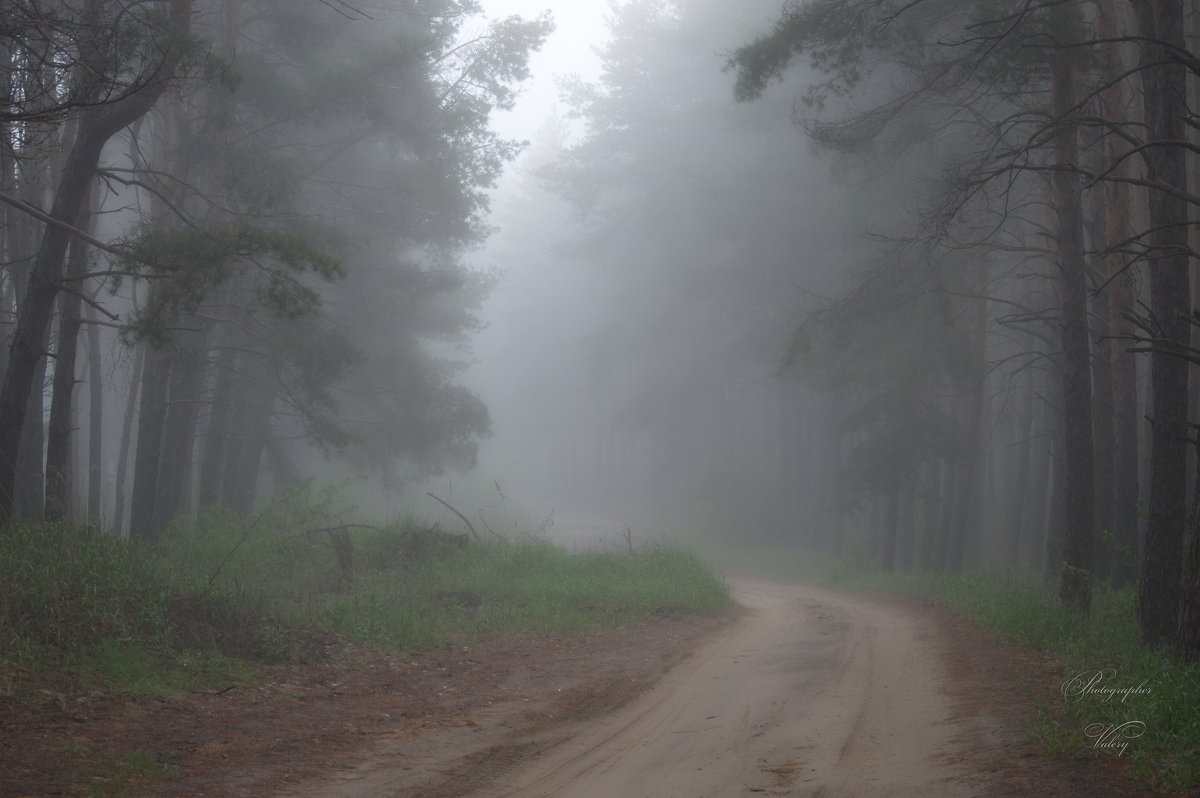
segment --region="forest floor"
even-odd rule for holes
[[[316,664],[271,670],[265,682],[162,697],[73,692],[70,683],[42,688],[37,699],[0,698],[0,796],[278,796],[332,798],[343,796],[737,796],[1090,796],[1096,798],[1154,795],[1129,778],[1128,761],[1105,751],[1080,757],[1050,756],[1032,736],[1040,714],[1053,712],[1065,674],[1044,656],[1002,644],[967,620],[937,605],[769,583],[733,580],[741,611],[718,617],[664,610],[651,622],[571,639],[496,643],[406,657],[372,654],[331,640]]]

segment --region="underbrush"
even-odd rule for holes
[[[514,544],[491,543],[475,544],[416,562],[406,569],[380,571],[357,581],[349,592],[336,596],[324,606],[323,617],[331,627],[356,638],[405,649],[433,647],[450,643],[469,643],[484,638],[576,634],[641,620],[663,613],[702,612],[724,609],[731,603],[724,585],[687,552],[672,548],[645,548],[631,556],[615,553],[571,554],[549,543],[530,541]]]
[[[663,615],[720,610],[732,604],[724,585],[695,558],[681,549],[653,546],[630,554],[604,553],[574,554],[540,540],[474,542],[409,517],[380,526],[343,523],[325,495],[289,494],[253,518],[215,511],[176,525],[153,547],[134,545],[87,526],[20,527],[0,536],[0,693],[36,692],[49,673],[80,686],[151,692],[226,683],[266,664],[299,662],[328,656],[342,639],[386,650],[411,652],[498,638],[577,634]]]
[[[120,541],[95,527],[67,525],[17,526],[0,535],[0,693],[10,693],[39,681],[38,674],[54,672],[57,684],[102,681],[138,691],[160,691],[185,685],[205,685],[225,679],[238,666],[219,648],[200,649],[179,657],[173,616],[180,597],[175,589],[154,571],[151,553]]]

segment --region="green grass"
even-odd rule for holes
[[[136,794],[145,795],[145,784],[164,781],[177,777],[181,771],[180,765],[169,757],[165,758],[159,753],[149,749],[140,749],[110,764],[105,775],[95,774],[85,789],[85,795],[95,798],[120,798],[124,796]]]
[[[1121,724],[1132,720],[1145,724],[1145,734],[1131,741],[1124,756],[1133,760],[1136,772],[1154,787],[1165,790],[1194,790],[1200,787],[1200,664],[1185,664],[1169,650],[1143,644],[1136,622],[1134,591],[1099,588],[1094,592],[1092,613],[1086,618],[1061,606],[1053,587],[1032,576],[976,572],[963,574],[884,574],[861,562],[792,550],[768,552],[707,552],[710,562],[717,556],[729,568],[792,581],[808,581],[849,589],[882,591],[938,598],[1011,643],[1050,653],[1061,666],[1065,679],[1076,674],[1106,671],[1099,686],[1133,688],[1145,682],[1152,692],[1104,701],[1097,695],[1070,702],[1061,695],[1059,684],[1047,685],[1047,704],[1040,723],[1030,732],[1052,750],[1083,755],[1092,753],[1095,740],[1083,733],[1090,724]]]
[[[176,525],[153,547],[131,545],[95,528],[66,526],[19,528],[0,536],[0,692],[36,692],[37,674],[54,672],[80,686],[98,683],[112,691],[161,692],[249,679],[262,664],[299,662],[311,657],[336,635],[378,649],[411,652],[492,639],[578,634],[646,619],[658,612],[708,612],[728,608],[732,603],[724,584],[684,549],[647,546],[633,553],[572,554],[538,539],[464,544],[462,540],[410,517],[380,526],[342,524],[327,498],[293,493],[252,519],[218,511]],[[349,572],[335,552],[335,542],[354,554]]]
[[[446,556],[422,560],[405,570],[381,572],[356,581],[349,593],[333,598],[321,613],[331,627],[350,636],[408,650],[427,648],[453,643],[469,643],[483,638],[569,635],[646,619],[657,611],[680,610],[703,612],[725,609],[732,604],[724,585],[694,557],[681,549],[665,547],[645,548],[631,556],[615,553],[572,554],[546,543],[528,542],[517,544],[484,543],[449,552]]]
[[[0,692],[15,693],[38,681],[38,673],[55,673],[58,683],[94,684],[137,692],[163,692],[185,686],[209,686],[229,680],[231,673],[245,671],[216,647],[191,651],[178,645],[176,622],[181,597],[177,588],[156,571],[154,553],[126,543],[95,527],[66,525],[18,526],[0,535]]]

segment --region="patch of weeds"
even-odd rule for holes
[[[156,656],[144,647],[112,638],[103,641],[92,650],[89,661],[96,674],[111,683],[118,685],[124,690],[141,693],[153,693],[162,691],[165,681],[163,670],[169,668],[161,656]]]
[[[693,556],[678,548],[648,547],[631,556],[619,553],[572,554],[548,543],[531,540],[514,544],[484,543],[442,551],[437,556],[412,559],[402,572],[377,573],[358,579],[348,595],[332,598],[326,610],[326,622],[347,635],[409,650],[452,643],[469,643],[485,637],[513,637],[579,633],[649,618],[666,608],[673,613],[719,611],[732,605],[726,587]]]
[[[120,798],[124,796],[136,794],[146,794],[146,789],[157,783],[168,781],[178,777],[182,771],[180,763],[173,757],[167,756],[148,748],[142,748],[127,755],[113,765],[112,770],[102,775],[93,776],[85,789],[85,794],[97,798]]]
[[[299,647],[299,641],[295,630],[278,622],[271,618],[267,618],[260,624],[258,632],[258,642],[261,658],[268,662],[280,663],[294,660],[297,656]]]
[[[678,548],[652,546],[629,552],[573,554],[529,535],[513,543],[499,538],[480,544],[409,517],[380,526],[358,522],[336,487],[319,491],[306,484],[285,490],[254,518],[217,508],[175,523],[153,547],[137,547],[92,527],[51,526],[22,529],[0,539],[0,640],[12,641],[0,654],[0,687],[11,692],[23,673],[69,667],[104,683],[108,691],[162,692],[184,685],[225,681],[223,674],[262,663],[290,663],[328,655],[334,634],[371,646],[412,651],[491,638],[575,634],[649,618],[725,609],[733,604],[724,585],[693,556]]]

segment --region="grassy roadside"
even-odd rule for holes
[[[471,543],[410,518],[381,526],[309,526],[292,519],[215,514],[176,527],[154,548],[133,546],[94,528],[70,526],[19,527],[0,537],[0,697],[52,695],[45,687],[116,692],[164,692],[251,680],[262,665],[304,663],[344,639],[379,650],[410,652],[501,638],[578,634],[670,613],[719,611],[732,603],[723,584],[694,557],[679,548],[647,547],[631,555],[615,553],[570,554],[541,540]]]
[[[790,550],[739,555],[732,552],[706,551],[706,560],[785,581],[807,581],[846,589],[879,591],[938,598],[1009,642],[1051,654],[1068,677],[1081,677],[1066,689],[1074,695],[1056,694],[1033,733],[1053,752],[1094,753],[1097,738],[1086,736],[1088,728],[1126,728],[1128,746],[1123,755],[1133,761],[1135,770],[1153,788],[1175,792],[1200,789],[1200,666],[1181,663],[1170,651],[1145,645],[1137,629],[1134,590],[1096,589],[1092,614],[1085,618],[1062,607],[1052,587],[1032,576],[976,572],[964,574],[886,574],[857,563]],[[1131,692],[1103,693],[1110,688]]]

